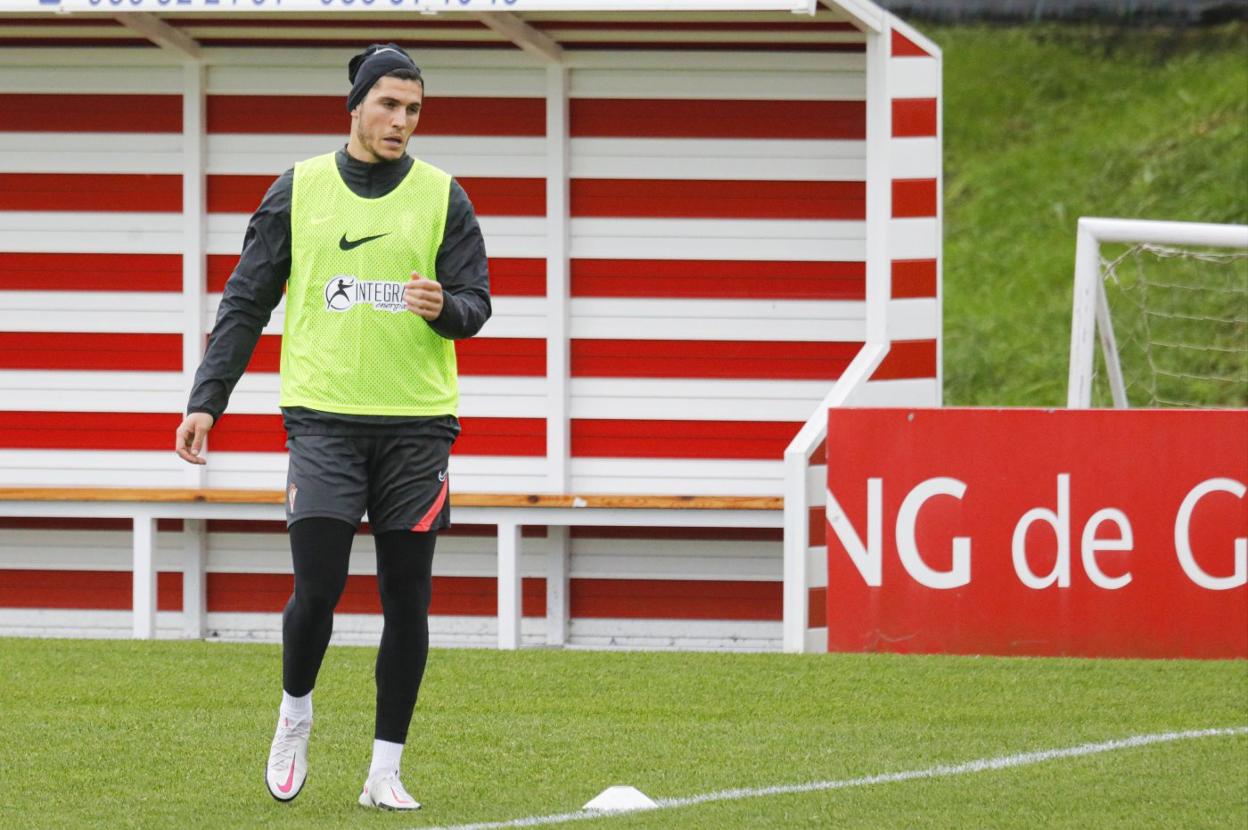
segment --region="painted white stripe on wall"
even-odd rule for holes
[[[888,71],[888,94],[890,98],[932,98],[939,97],[941,93],[941,69],[939,61],[932,58],[907,57],[891,59]]]
[[[76,53],[80,57],[96,57],[87,62],[90,71],[84,71],[83,63],[67,60],[48,66],[49,49],[17,49],[7,46],[0,57],[0,93],[32,94],[43,93],[62,95],[69,89],[78,95],[109,94],[180,94],[182,89],[182,68],[168,60],[148,61],[146,67],[121,65],[93,50]],[[55,52],[59,62],[62,56],[75,54],[73,50],[59,49]],[[136,123],[136,132],[142,127]]]
[[[623,339],[735,340],[859,342],[864,338],[864,304],[859,302],[812,301],[689,300],[573,299],[570,329],[572,338]]]
[[[683,495],[688,494],[774,496],[783,496],[783,461],[749,460],[720,460],[575,458],[571,460],[571,491],[579,493],[600,493]]]
[[[805,181],[861,181],[865,179],[865,144],[860,141],[701,139],[641,139],[573,138],[571,175],[575,178],[631,179]]]
[[[180,372],[106,372],[32,371],[10,370],[0,372],[0,396],[5,410],[40,411],[133,412],[149,413],[179,412],[185,404],[186,396],[182,389],[183,377]]]
[[[940,388],[939,381],[935,379],[905,379],[899,380],[869,381],[851,397],[850,405],[857,407],[887,407],[940,406]]]
[[[939,140],[933,137],[921,138],[892,138],[889,143],[890,172],[894,179],[921,178],[935,178],[940,174],[942,160]]]
[[[776,69],[749,72],[718,70],[695,70],[676,72],[666,69],[578,69],[572,73],[571,96],[577,98],[616,99],[822,100],[840,101],[865,100],[865,60],[860,56],[855,67],[832,74],[814,71],[787,71]],[[743,118],[750,118],[748,111],[741,114]]]
[[[573,378],[571,382],[571,418],[609,418],[716,420],[722,419],[794,422],[803,422],[831,388],[831,381],[773,381],[737,380]]]
[[[0,486],[145,487],[184,487],[185,463],[169,452],[69,451],[21,450],[0,449]],[[280,480],[276,488],[282,487]]]
[[[890,340],[938,339],[941,335],[939,323],[939,304],[935,298],[909,299],[891,300],[888,305],[887,320],[887,332]]]
[[[96,173],[132,174],[182,174],[182,140],[180,134],[0,132],[0,173],[46,173],[69,174]]]
[[[823,588],[828,586],[828,558],[826,546],[811,546],[807,552],[807,588]]]
[[[684,73],[706,71],[719,71],[743,76],[756,72],[819,72],[832,74],[864,71],[865,59],[863,54],[846,52],[804,53],[789,52],[773,53],[755,51],[739,52],[692,52],[686,49],[636,51],[580,50],[565,52],[565,63],[577,71],[594,69],[625,72],[634,70]],[[440,58],[446,59],[450,53],[439,51]]]
[[[522,257],[545,258],[545,220],[540,217],[515,217],[481,216],[479,222],[486,242],[489,255],[495,257]],[[212,213],[207,218],[207,254],[236,254],[240,251],[250,215],[238,213]],[[0,243],[5,237],[6,214],[0,212]],[[70,214],[74,216],[84,217],[84,221],[93,222],[95,216],[106,216],[110,214]],[[171,214],[175,223],[181,218],[178,214]],[[25,248],[21,250],[43,250],[36,248]],[[121,250],[143,250],[141,247]],[[139,227],[144,227],[137,222],[131,222]],[[167,216],[161,214],[143,216]]]
[[[607,579],[612,578],[692,580],[736,580],[756,582],[777,582],[782,579],[781,542],[717,540],[672,540],[588,539],[573,539],[571,573],[573,578]]]
[[[904,218],[889,220],[888,241],[888,254],[891,259],[929,259],[938,257],[940,252],[940,236],[939,223],[936,218]]]
[[[493,137],[423,136],[418,131],[407,147],[409,154],[460,177],[544,177],[544,138]],[[208,136],[207,171],[214,175],[263,175],[276,177],[299,161],[339,149],[343,142],[338,137],[321,135],[263,135],[213,134]]]
[[[245,65],[231,61],[210,65],[207,88],[209,95],[309,95],[342,96],[344,103],[349,89],[342,69],[359,48],[345,46],[339,49],[313,50],[283,50],[275,56],[269,51],[265,57],[282,62],[281,68],[255,66],[258,50],[251,49]],[[520,97],[543,98],[545,94],[545,75],[543,69],[532,67],[532,59],[522,55],[485,55],[457,49],[463,61],[458,65],[444,63],[446,56],[439,62],[430,51],[419,56],[419,62],[428,85],[428,107],[435,108],[438,97]],[[256,86],[257,70],[264,71],[264,84]],[[225,50],[209,49],[214,56]],[[499,71],[502,61],[507,71]],[[380,39],[390,40],[393,34]]]
[[[543,338],[545,334],[545,308],[547,300],[543,297],[513,297],[506,296],[491,298],[492,315],[477,336],[507,338]],[[284,296],[274,310],[262,333],[270,335],[281,334],[284,326],[285,302]],[[207,294],[205,316],[205,329],[211,330],[220,306],[222,294]]]
[[[865,223],[856,221],[663,219],[614,219],[582,218],[572,220],[571,257],[578,258],[629,259],[634,258],[743,260],[839,261],[862,261],[865,257]]]
[[[511,417],[544,418],[546,413],[545,377],[461,376],[459,380],[460,396],[460,415],[471,417]],[[276,373],[245,373],[232,394],[228,411],[237,414],[269,414],[278,412],[280,379]],[[180,411],[185,404],[185,394],[179,391],[177,397],[166,399],[175,401],[173,408],[157,411]],[[0,390],[4,386],[0,376]]]
[[[81,293],[62,291],[47,292],[7,291],[0,294],[0,331],[15,332],[82,332],[177,333],[181,331],[181,295],[172,293],[142,292],[97,292]]]
[[[0,211],[0,249],[9,252],[102,253],[180,253],[183,242],[183,221],[181,213],[90,213],[43,211],[36,212]],[[234,252],[241,246],[242,231],[231,236]]]

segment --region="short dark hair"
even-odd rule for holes
[[[400,67],[386,73],[383,77],[393,77],[401,80],[416,81],[421,83],[422,89],[424,88],[423,78],[419,72],[413,69]]]

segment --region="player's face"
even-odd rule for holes
[[[398,159],[405,151],[408,140],[418,124],[423,98],[422,82],[382,76],[371,89],[364,100],[352,112],[353,129],[348,148],[352,155],[363,161],[373,163]]]

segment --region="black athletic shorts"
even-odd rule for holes
[[[440,530],[450,525],[448,462],[452,439],[428,436],[392,435],[367,437],[355,436],[301,435],[287,437],[289,456],[286,509],[288,526],[300,519],[312,517],[336,518],[357,526],[366,510],[374,533],[402,530],[421,532]]]

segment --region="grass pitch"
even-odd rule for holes
[[[354,804],[371,753],[374,649],[331,647],[318,685],[308,784],[295,803],[279,805],[265,791],[262,774],[279,694],[279,649],[272,645],[0,639],[0,823],[1,827],[411,828],[572,812],[610,784],[632,784],[654,798],[676,798],[719,790],[852,778],[1169,731],[1248,725],[1248,662],[1114,661],[868,655],[774,655],[434,650],[406,753],[403,777],[426,809],[414,815],[381,814]],[[1155,745],[961,776],[700,805],[569,825],[613,828],[966,827],[1244,827],[1248,819],[1248,735]]]

